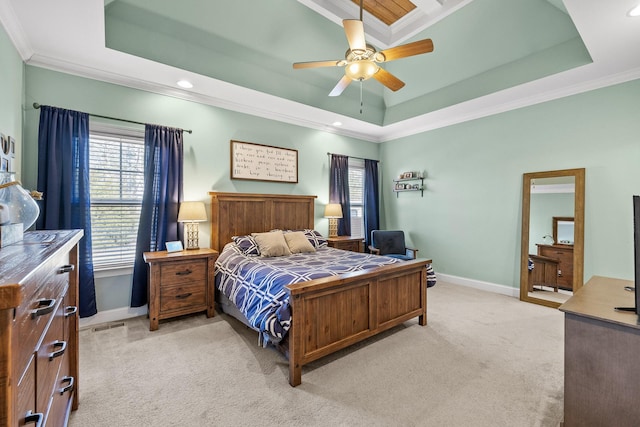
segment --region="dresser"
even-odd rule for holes
[[[640,362],[640,327],[636,313],[615,311],[615,307],[631,307],[635,306],[634,293],[624,290],[625,286],[634,286],[633,281],[594,276],[565,303],[558,308],[565,313],[564,382],[564,427],[602,426],[635,427],[639,425],[640,415]]]
[[[207,317],[214,316],[215,295],[214,290],[214,265],[218,255],[218,251],[206,248],[173,252],[162,251],[150,252],[143,253],[144,261],[149,264],[149,309],[150,331],[157,330],[160,320],[193,313],[206,311]]]
[[[338,236],[336,237],[328,237],[327,240],[328,246],[331,247],[344,250],[356,252],[364,252],[364,239],[355,237],[347,236]]]
[[[538,255],[558,260],[558,272],[556,284],[559,288],[571,291],[573,291],[573,245],[546,245],[538,244]]]
[[[78,325],[77,313],[78,295],[77,282],[78,242],[83,235],[83,230],[25,232],[23,240],[0,249],[0,427],[31,425],[57,427],[66,425],[71,410],[78,409]]]

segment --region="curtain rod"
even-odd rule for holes
[[[368,159],[359,157],[351,156],[347,156],[335,153],[327,152],[327,155],[331,156],[332,155],[337,155],[351,158],[363,160],[370,160],[380,162],[380,160],[372,159]]]
[[[89,113],[88,112],[89,116],[90,116],[107,119],[125,122],[129,123],[142,125],[146,125],[146,123],[124,119],[106,116]],[[38,109],[42,106],[34,101],[33,106],[36,109]],[[192,130],[187,130],[179,128],[175,128],[181,130],[190,134],[192,133]]]

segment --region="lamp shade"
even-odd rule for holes
[[[178,222],[200,222],[207,221],[207,217],[204,202],[183,202],[180,206],[178,217]]]
[[[327,204],[325,208],[324,217],[331,218],[341,218],[343,217],[341,205],[336,203],[329,203],[331,204]]]

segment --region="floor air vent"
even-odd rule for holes
[[[93,330],[91,331],[96,332],[124,326],[124,322],[112,322],[111,323],[107,323],[100,325],[97,326],[91,329]]]

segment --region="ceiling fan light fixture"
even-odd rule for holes
[[[350,62],[345,68],[345,74],[353,80],[358,81],[366,80],[370,78],[378,71],[379,67],[371,60],[359,60],[361,61]]]

